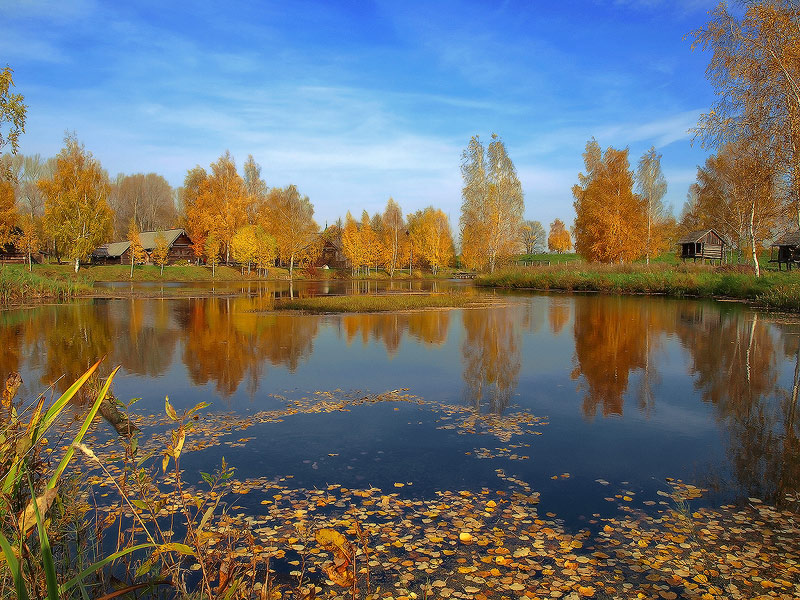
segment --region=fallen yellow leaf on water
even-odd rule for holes
[[[594,596],[595,592],[595,588],[591,586],[579,586],[578,591],[579,595],[583,597],[590,597]]]
[[[471,543],[473,541],[473,537],[470,533],[466,532],[461,532],[459,535],[459,539],[462,543],[467,544]]]

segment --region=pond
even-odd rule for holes
[[[122,365],[113,387],[119,399],[141,398],[131,411],[147,419],[163,415],[165,395],[180,410],[208,401],[202,420],[232,429],[201,450],[186,455],[183,465],[189,473],[212,469],[225,456],[240,481],[288,477],[301,489],[372,486],[410,497],[429,497],[441,490],[505,489],[515,480],[540,493],[539,511],[555,513],[570,528],[619,510],[623,494],[630,505],[645,509],[661,499],[670,477],[710,490],[693,505],[716,505],[756,498],[778,506],[800,485],[800,425],[797,417],[800,340],[799,321],[757,312],[737,303],[592,295],[508,294],[496,307],[387,314],[311,315],[270,311],[275,296],[412,291],[449,288],[441,282],[319,282],[302,284],[215,284],[212,297],[102,298],[0,313],[0,377],[17,369],[25,380],[19,395],[31,399],[53,382],[61,390],[95,360],[106,355],[105,368]],[[240,506],[257,508],[265,495],[255,493],[241,499]],[[308,410],[321,401],[337,402],[340,410]]]

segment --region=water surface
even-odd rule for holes
[[[403,389],[427,402],[471,408],[477,413],[507,416],[526,410],[548,423],[522,435],[479,435],[446,428],[445,412],[410,403],[365,404],[340,412],[288,416],[279,423],[262,423],[229,435],[228,442],[247,436],[246,444],[221,444],[185,457],[187,470],[210,469],[224,454],[241,478],[293,476],[298,486],[317,487],[335,482],[346,486],[407,484],[401,493],[426,496],[440,489],[502,488],[498,468],[541,492],[541,507],[575,523],[618,507],[606,499],[626,490],[635,494],[634,504],[658,497],[668,476],[710,489],[702,502],[719,503],[755,497],[780,505],[786,494],[797,491],[800,478],[800,428],[797,417],[800,327],[797,321],[756,312],[740,304],[637,297],[512,294],[503,305],[491,308],[425,311],[396,314],[308,315],[270,311],[275,296],[431,289],[447,285],[437,282],[336,282],[287,285],[215,284],[213,297],[95,299],[0,313],[0,376],[19,370],[25,382],[20,393],[30,398],[53,383],[62,389],[98,357],[106,356],[106,368],[123,365],[114,385],[119,399],[141,398],[133,410],[142,415],[162,413],[165,395],[180,409],[210,401],[210,411],[247,415],[286,407],[293,400],[316,397],[314,392],[339,390],[336,397],[356,397]]]

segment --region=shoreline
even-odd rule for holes
[[[755,308],[774,310],[796,313],[800,313],[800,274],[789,273],[764,272],[759,279],[750,274],[703,268],[675,268],[665,269],[637,265],[607,266],[603,265],[592,269],[580,268],[549,267],[525,270],[506,270],[478,276],[475,280],[475,286],[490,289],[521,290],[545,292],[578,293],[598,293],[610,295],[629,295],[703,299],[727,302],[733,301],[745,303]]]

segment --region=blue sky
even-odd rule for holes
[[[526,217],[548,224],[557,216],[570,224],[574,217],[571,188],[583,166],[581,154],[589,137],[596,137],[601,146],[630,147],[632,166],[652,144],[659,150],[669,186],[667,198],[678,214],[705,152],[688,131],[714,98],[704,75],[709,55],[691,49],[687,34],[702,25],[716,2],[695,0],[593,0],[477,2],[344,1],[240,2],[127,2],[0,0],[0,63],[12,66],[16,85],[30,107],[20,151],[52,156],[60,150],[65,130],[73,131],[110,173],[158,172],[179,187],[189,167],[209,165],[228,148],[240,165],[253,153],[269,186],[295,184],[312,199],[320,226],[350,211],[381,211],[391,195],[407,213],[432,204],[446,211],[456,229],[461,203],[460,154],[473,134],[488,141],[492,131],[502,135],[525,191]]]

